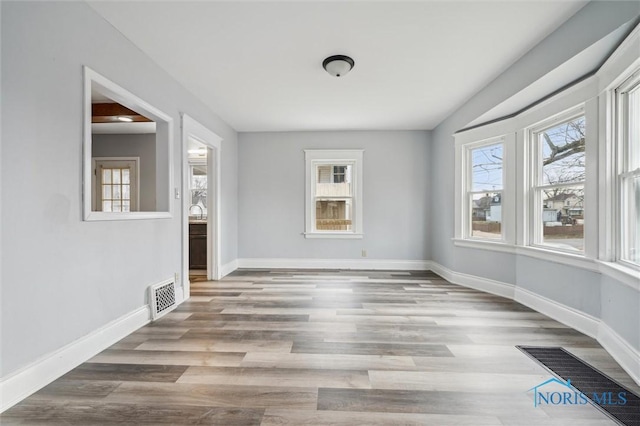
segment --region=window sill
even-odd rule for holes
[[[522,255],[548,261],[577,267],[593,271],[600,271],[593,259],[586,258],[582,255],[569,253],[540,247],[520,246],[502,242],[465,239],[453,239],[454,245],[460,247],[470,248]]]
[[[110,221],[133,220],[165,219],[173,218],[171,212],[89,212],[84,219],[86,221]]]
[[[632,288],[637,291],[640,291],[640,271],[630,266],[628,266],[615,262],[596,261],[597,266],[602,274],[612,278]]]
[[[523,246],[521,247],[517,247],[516,252],[517,254],[556,263],[577,267],[592,271],[599,271],[599,270],[593,259],[587,258],[583,255],[570,253],[553,249],[534,246]]]
[[[515,254],[516,248],[514,245],[500,241],[483,240],[469,239],[455,239],[454,237],[453,241],[455,246],[469,248],[488,250],[508,253]]]
[[[313,233],[303,233],[304,237],[310,239],[362,239],[364,234],[351,233],[347,233],[331,232],[323,233],[315,232]]]

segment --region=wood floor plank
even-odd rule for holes
[[[97,355],[87,362],[92,363],[130,364],[134,363],[139,364],[194,366],[211,366],[232,367],[239,366],[247,353],[221,352],[204,352],[182,351],[160,351],[154,350],[150,351],[140,350],[114,350],[108,349]]]
[[[536,374],[520,374],[510,373],[502,374],[494,372],[454,372],[448,371],[444,372],[402,371],[384,371],[370,370],[369,375],[372,389],[378,389],[417,390],[432,391],[461,392],[498,392],[505,391],[518,392],[524,389],[530,389],[548,378],[548,373],[539,370]]]
[[[317,389],[311,388],[303,388],[244,386],[226,385],[222,387],[193,384],[176,383],[172,384],[157,383],[124,382],[105,398],[106,402],[145,404],[162,404],[167,401],[179,405],[206,405],[216,407],[256,408],[286,408],[307,410],[316,408],[317,400]]]
[[[434,414],[352,412],[326,411],[328,410],[315,411],[270,409],[266,409],[261,426],[275,426],[279,425],[300,426],[304,425],[327,426],[456,426],[502,426],[503,424],[497,417],[491,416],[438,415]]]
[[[294,342],[288,341],[251,340],[243,341],[229,340],[207,339],[188,339],[172,340],[150,339],[136,348],[141,350],[180,351],[224,352],[247,352],[251,351],[260,352],[268,352],[289,353]]]
[[[84,363],[62,377],[66,380],[87,380],[100,381],[104,380],[117,381],[134,381],[157,382],[176,382],[187,370],[188,366],[136,364],[91,363]]]
[[[375,369],[415,370],[416,366],[412,358],[407,356],[387,356],[365,355],[323,354],[296,354],[292,353],[286,354],[262,353],[251,352],[247,354],[241,364],[242,367],[287,368],[330,369],[360,369],[364,370]]]
[[[296,369],[248,368],[190,367],[177,382],[183,383],[222,385],[257,386],[269,386],[313,388],[325,387],[340,388],[358,388],[367,389],[371,387],[367,370],[335,370],[313,369]]]
[[[535,411],[531,410],[532,403],[524,392],[520,394],[505,393],[469,392],[419,391],[413,390],[373,390],[320,388],[318,395],[318,410],[347,411],[389,412],[396,413],[422,413],[482,416],[491,416],[498,412],[514,415],[526,411],[533,417],[547,418],[546,412],[540,410]]]
[[[200,312],[192,315],[189,319],[196,320],[231,321],[236,321],[247,322],[256,321],[263,322],[261,321],[274,322],[309,322],[309,315],[271,315],[229,314],[206,313]]]
[[[85,401],[88,400],[99,400],[104,398],[114,391],[122,383],[118,381],[73,380],[59,379],[41,389],[30,397],[29,400],[63,400],[72,399]]]
[[[155,405],[141,404],[107,403],[96,403],[77,405],[66,402],[57,403],[52,401],[44,403],[29,403],[23,404],[0,416],[0,422],[3,426],[14,425],[76,425],[80,426],[97,425],[193,425],[246,426],[261,425],[264,409],[183,405],[177,405],[164,403]],[[30,420],[24,423],[25,418]]]
[[[414,356],[426,356],[430,357],[443,356],[453,356],[445,345],[440,345],[385,343],[336,342],[300,341],[294,342],[291,353],[338,354],[377,355]]]

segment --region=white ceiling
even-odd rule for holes
[[[587,1],[415,1],[411,2],[379,1],[334,2],[294,1],[283,2],[157,1],[90,1],[93,8],[183,85],[238,131],[429,129],[434,127],[582,7]],[[347,54],[356,61],[353,71],[340,79],[330,76],[321,68],[322,59],[333,54]]]

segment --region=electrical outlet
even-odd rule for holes
[[[362,257],[367,257],[367,251],[366,249],[362,249],[362,254],[361,252]]]
[[[179,283],[180,281],[179,279],[180,275],[177,271],[174,275],[174,279],[175,283]],[[182,283],[179,284],[182,285]]]

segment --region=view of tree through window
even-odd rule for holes
[[[203,218],[207,218],[207,167],[205,163],[200,165],[190,165],[191,173],[190,189],[191,191],[191,203],[190,214],[194,214]]]
[[[535,138],[540,155],[538,184],[534,187],[539,204],[542,227],[541,243],[565,249],[584,251],[584,191],[585,169],[585,116],[580,116],[536,133]]]
[[[471,187],[468,194],[471,211],[471,236],[479,238],[502,239],[502,228],[501,224],[502,210],[503,170],[503,144],[499,143],[470,150],[471,182]]]

